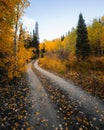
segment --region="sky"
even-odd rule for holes
[[[78,23],[79,14],[82,13],[85,20],[85,23],[88,25],[92,23],[93,19],[102,17],[103,15],[104,17],[104,0],[30,0],[30,5],[25,11],[25,13],[22,19],[24,26],[30,32],[32,32],[34,28],[35,30],[35,24],[37,20],[39,27],[38,26],[39,31],[39,36],[40,42],[43,42],[45,40],[52,40],[56,38],[63,36],[61,35],[66,35],[68,31],[72,31],[70,30],[74,27],[75,29]]]

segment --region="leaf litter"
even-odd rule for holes
[[[65,130],[93,130],[91,129],[98,130],[103,130],[104,126],[104,112],[102,112],[101,118],[96,118],[96,115],[89,115],[92,113],[89,113],[89,114],[84,111],[82,106],[81,103],[76,100],[72,100],[74,99],[70,96],[70,98],[67,93],[59,87],[58,86],[58,85],[53,82],[47,77],[38,71],[39,70],[34,69],[35,72],[38,76],[40,80],[44,86],[45,89],[51,102],[57,110],[58,116],[57,118],[59,118],[63,119],[63,121],[61,125]],[[99,110],[97,108],[97,104],[95,104],[95,109],[96,113],[99,113]],[[79,97],[82,98],[83,98],[83,101],[85,97]],[[91,102],[93,102],[92,100]]]
[[[1,96],[0,101],[0,130],[5,130],[3,129],[7,130],[5,129],[14,130],[20,129],[22,130],[27,129],[27,130],[32,128],[32,127],[29,123],[30,109],[29,111],[31,102],[28,98],[28,95],[29,89],[27,85],[27,82],[25,76],[24,76],[18,79],[16,79],[11,83],[5,86],[0,86],[0,98]]]

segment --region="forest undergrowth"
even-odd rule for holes
[[[87,91],[87,92],[97,96],[103,100],[104,102],[104,57],[97,58],[91,57],[88,59],[84,61],[77,61],[76,58],[69,58],[69,60],[65,61],[65,60],[63,61],[56,57],[57,56],[49,57],[45,56],[44,58],[39,59],[39,65],[43,68],[48,70],[62,77],[72,81],[74,84],[78,86]]]

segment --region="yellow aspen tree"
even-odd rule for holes
[[[17,46],[17,67],[15,73],[16,76],[22,75],[20,74],[23,73],[25,71],[27,62],[29,62],[33,56],[33,52],[31,47],[31,49],[29,48],[25,48],[24,44],[25,46],[25,42],[28,36],[27,32],[22,28],[22,24],[20,27],[20,31],[19,38]]]
[[[15,11],[15,15],[14,24],[15,22],[14,29],[14,51],[15,63],[15,67],[13,71],[13,75],[15,76],[15,74],[14,74],[16,70],[17,64],[17,38],[18,38],[17,34],[20,22],[19,24],[19,21],[21,17],[24,13],[24,9],[28,7],[29,5],[29,1],[27,0],[18,0],[16,4]]]
[[[8,77],[8,72],[10,64],[10,59],[12,59],[13,47],[13,26],[14,10],[16,2],[15,0],[13,1],[8,0],[4,1],[5,0],[0,0],[0,54],[1,52],[0,59],[0,80],[1,82],[6,80],[6,77]]]

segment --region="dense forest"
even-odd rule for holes
[[[2,84],[10,82],[12,79],[19,76],[20,77],[23,72],[24,74],[24,72],[26,68],[26,63],[38,55],[39,50],[38,43],[39,43],[38,38],[38,23],[36,23],[35,28],[33,31],[33,35],[31,35],[23,28],[23,24],[21,21],[21,19],[22,15],[23,17],[24,11],[30,4],[28,0],[16,0],[12,1],[8,0],[4,1],[5,0],[0,0],[0,39],[0,83]]]

